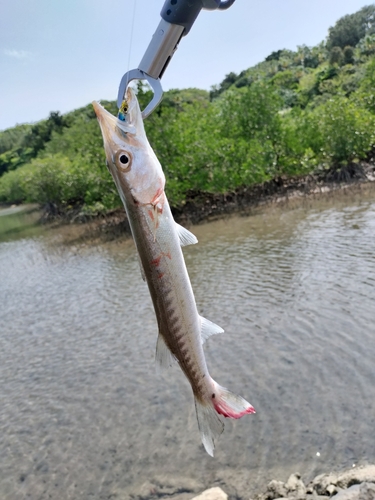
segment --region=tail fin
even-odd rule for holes
[[[236,419],[240,418],[246,414],[250,414],[255,413],[255,410],[251,404],[247,402],[244,398],[233,393],[227,389],[214,382],[215,386],[215,393],[212,394],[212,401],[215,409],[218,414],[231,418]]]
[[[213,381],[215,389],[211,401],[205,404],[195,398],[195,404],[199,430],[201,435],[202,442],[208,454],[213,456],[214,448],[214,442],[224,430],[224,425],[218,416],[218,414],[234,419],[238,419],[247,414],[255,413],[253,406],[240,396],[236,395]]]
[[[221,421],[214,409],[210,404],[205,404],[201,402],[195,397],[195,404],[198,423],[199,430],[201,435],[202,442],[207,452],[211,456],[213,456],[214,448],[214,440],[219,437],[222,433],[224,429],[224,425]]]

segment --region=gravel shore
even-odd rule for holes
[[[200,490],[197,482],[180,478],[170,478],[167,482],[159,481],[146,482],[139,488],[130,494],[130,500],[154,500],[158,499],[179,500],[283,500],[375,500],[375,465],[367,465],[355,466],[354,464],[352,468],[339,472],[330,472],[316,476],[313,480],[306,483],[298,472],[291,474],[285,482],[278,479],[271,480],[263,492],[256,494],[250,494],[253,489],[249,484],[249,495],[238,495],[232,487],[226,488],[225,484],[215,485],[205,490]]]

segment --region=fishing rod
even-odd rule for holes
[[[181,38],[187,35],[202,9],[207,10],[225,10],[232,6],[235,0],[166,0],[160,14],[162,18],[140,63],[138,68],[129,71],[122,77],[119,88],[117,103],[119,108],[121,108],[127,87],[130,82],[134,80],[146,80],[152,88],[154,94],[152,99],[142,112],[142,117],[145,118],[155,109],[162,99],[163,91],[161,83],[161,79],[170,61],[178,47]]]

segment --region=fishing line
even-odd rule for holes
[[[136,4],[136,0],[133,0],[133,9],[131,25],[130,30],[130,38],[128,56],[127,72],[129,72],[130,66],[130,60],[132,49],[133,36],[135,20]],[[128,109],[127,101],[126,100],[124,95],[123,100],[118,112],[118,118],[122,121],[126,121],[126,117]]]
[[[133,3],[133,10],[131,26],[130,35],[130,40],[128,58],[128,67],[127,69],[129,72],[130,68],[130,60],[132,48],[133,36],[135,20],[136,5],[136,1],[138,0],[134,0]]]

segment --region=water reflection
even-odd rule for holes
[[[133,243],[129,240],[95,246],[58,246],[56,235],[12,240],[0,243],[0,388],[0,498],[108,498],[113,494],[126,498],[152,486],[177,484],[188,492],[223,482],[227,492],[247,496],[272,478],[284,479],[297,469],[307,479],[318,472],[375,459],[373,436],[375,413],[374,329],[375,269],[375,200],[373,188],[366,193],[310,201],[287,207],[266,209],[248,217],[236,217],[192,228],[200,244],[186,248],[185,257],[201,314],[221,325],[227,332],[208,341],[206,351],[211,374],[221,383],[244,395],[257,408],[257,415],[235,422],[226,422],[226,430],[218,443],[215,459],[208,458],[200,444],[190,386],[176,368],[163,378],[154,375],[156,323],[146,285],[141,279]]]
[[[37,226],[36,223],[40,215],[36,206],[28,205],[30,206],[14,206],[6,208],[0,208],[0,243],[4,241],[8,241],[12,239],[23,238],[27,236],[31,237],[41,233],[44,229],[40,226]]]

